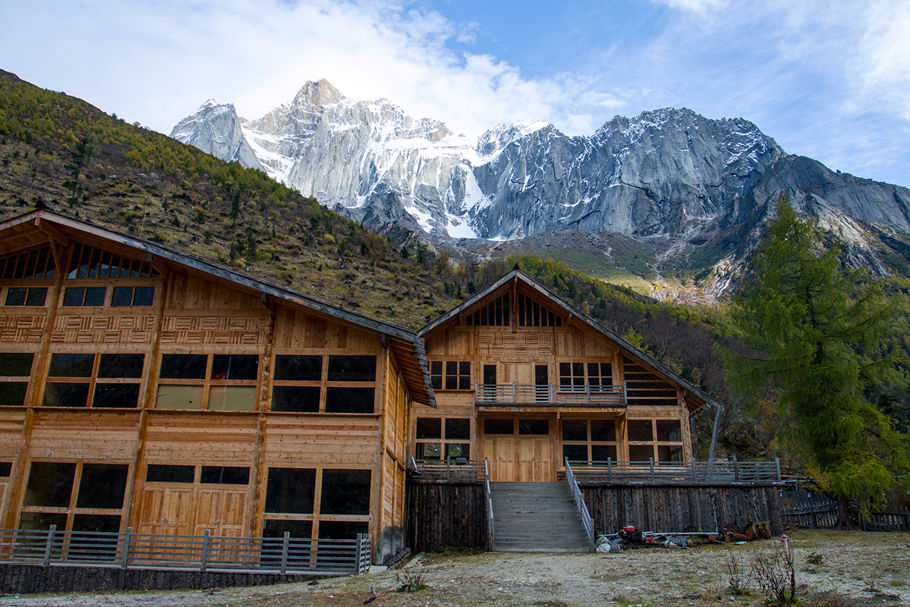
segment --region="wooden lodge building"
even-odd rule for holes
[[[368,532],[375,562],[384,561],[404,548],[409,470],[418,462],[487,459],[491,481],[554,481],[563,476],[565,459],[688,463],[694,455],[689,420],[692,411],[712,402],[706,395],[627,342],[570,307],[517,270],[416,333],[319,302],[297,293],[146,241],[40,209],[0,224],[0,527],[10,529],[57,529],[216,536],[341,538]]]

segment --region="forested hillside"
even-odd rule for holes
[[[254,170],[220,160],[163,135],[123,121],[71,96],[38,88],[0,70],[0,219],[11,218],[41,205],[280,283],[320,300],[416,329],[502,276],[515,264],[574,306],[642,347],[729,407],[722,439],[722,450],[749,457],[764,456],[782,447],[772,444],[778,422],[768,399],[736,400],[728,393],[715,344],[738,349],[723,310],[660,303],[623,288],[607,285],[557,262],[528,254],[483,264],[453,265],[444,253],[437,254],[422,241],[406,231],[383,238]],[[890,373],[869,389],[871,398],[905,425],[908,421],[907,354],[910,350],[910,330],[905,300],[900,299],[901,313],[879,352],[896,357]],[[704,447],[713,412],[705,410],[695,419]],[[908,281],[894,278],[887,286],[894,293],[908,289]]]

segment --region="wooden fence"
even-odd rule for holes
[[[819,529],[836,527],[840,521],[838,502],[822,494],[800,494],[795,492],[782,500],[781,518],[784,525],[793,527]],[[848,514],[853,524],[858,523],[862,530],[887,532],[898,531],[910,531],[910,508],[905,506],[889,505],[885,509],[869,513],[868,521],[859,516],[857,508],[851,506],[848,510]]]
[[[61,531],[52,525],[46,530],[0,529],[0,563],[39,564],[43,566],[56,565],[105,566],[121,568],[175,568],[201,571],[265,571],[281,573],[356,574],[369,569],[371,556],[369,536],[363,533],[351,540],[291,538],[288,533],[279,538],[228,537],[212,536],[207,532],[202,536],[135,534],[129,529],[124,533]]]
[[[716,461],[710,462],[693,460],[689,463],[649,461],[614,461],[609,459],[605,461],[570,461],[576,479],[580,482],[654,482],[662,484],[673,483],[760,483],[779,482],[781,478],[779,461]]]

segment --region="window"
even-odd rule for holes
[[[33,353],[0,353],[0,406],[24,406],[34,357]]]
[[[259,372],[259,356],[242,354],[162,354],[155,408],[167,410],[191,410],[252,411],[256,410],[256,388]]]
[[[646,462],[652,459],[659,462],[683,462],[683,438],[679,419],[663,420],[640,419],[638,420],[628,420],[627,424],[629,441],[630,461]]]
[[[42,401],[43,406],[83,407],[88,406],[95,408],[134,408],[138,407],[145,354],[52,353]]]
[[[563,459],[567,458],[572,461],[592,461],[600,462],[617,459],[617,448],[615,420],[584,420],[562,419],[562,439]]]
[[[452,459],[461,457],[470,459],[470,418],[429,418],[419,417],[416,422],[415,458],[423,460],[433,460]]]
[[[519,435],[545,435],[549,434],[549,422],[545,419],[520,419],[518,422]]]
[[[28,279],[54,279],[55,264],[49,246],[46,245],[40,248],[5,257],[0,259],[0,278],[5,280]]]
[[[430,375],[433,388],[439,390],[471,390],[471,365],[470,361],[437,361],[430,361]]]
[[[554,312],[547,307],[537,302],[521,293],[518,294],[517,310],[518,322],[519,326],[550,327],[560,327],[564,324],[562,316]]]
[[[114,287],[111,300],[111,306],[115,307],[124,306],[150,306],[153,304],[155,288],[151,286],[138,286],[134,287]]]
[[[271,410],[278,412],[312,412],[367,414],[373,413],[375,406],[376,357],[361,355],[295,355],[277,354],[275,360],[275,376],[272,393]]]
[[[195,475],[195,467],[191,465],[167,465],[149,464],[147,467],[146,478],[146,482],[181,483],[193,483]]]
[[[67,287],[64,292],[63,301],[62,305],[67,307],[88,306],[103,306],[105,301],[106,291],[106,287]]]
[[[91,531],[119,531],[129,466],[122,464],[36,462],[31,462],[19,525],[22,529],[47,529],[50,524],[57,525],[58,530]]]
[[[285,530],[295,537],[311,537],[349,539],[367,531],[370,516],[371,470],[269,468],[266,489],[265,518],[263,528],[263,537],[283,537]]]
[[[489,435],[510,435],[515,433],[514,420],[512,419],[508,419],[486,418],[483,424],[484,430],[484,434]]]
[[[47,287],[9,287],[6,294],[5,305],[10,306],[44,306],[48,289]]]
[[[78,242],[74,249],[66,279],[90,279],[157,278],[160,274],[146,261],[141,261],[106,252]]]
[[[464,317],[464,324],[471,326],[508,326],[511,324],[510,317],[510,294],[504,294],[496,299],[476,309]]]
[[[591,392],[610,391],[612,387],[612,364],[601,362],[559,362],[559,390],[564,391],[576,391],[585,392],[589,386]]]
[[[249,485],[249,475],[250,471],[249,467],[223,466],[202,466],[200,480],[204,484],[218,484],[245,485]]]

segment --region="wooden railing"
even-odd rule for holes
[[[483,461],[484,465],[484,487],[487,509],[487,515],[488,533],[489,537],[488,542],[488,550],[492,551],[494,548],[494,517],[492,501],[492,494],[490,484],[488,463],[486,456]]]
[[[688,463],[648,461],[571,461],[575,477],[579,482],[616,481],[687,482],[711,483],[722,482],[781,482],[779,460],[765,461],[741,462],[736,460],[721,462],[704,462],[692,461]]]
[[[576,406],[623,407],[627,406],[626,386],[600,385],[518,384],[477,384],[475,386],[475,401],[478,406],[513,405],[538,406]]]
[[[488,477],[487,460],[470,460],[463,458],[448,458],[444,460],[412,460],[416,472],[420,478],[428,480],[452,480],[474,482],[485,482]]]
[[[594,536],[593,523],[588,509],[580,490],[568,458],[566,458],[565,463],[566,479],[583,524],[591,549],[594,550]]]
[[[44,566],[56,564],[98,566],[103,565],[122,568],[173,568],[203,571],[254,571],[288,573],[357,574],[369,569],[371,561],[370,541],[368,534],[358,534],[355,540],[293,538],[287,533],[278,538],[230,537],[212,536],[207,532],[201,536],[159,535],[133,533],[130,528],[124,533],[61,531],[52,525],[46,530],[0,529],[0,562],[15,563],[38,563]]]

